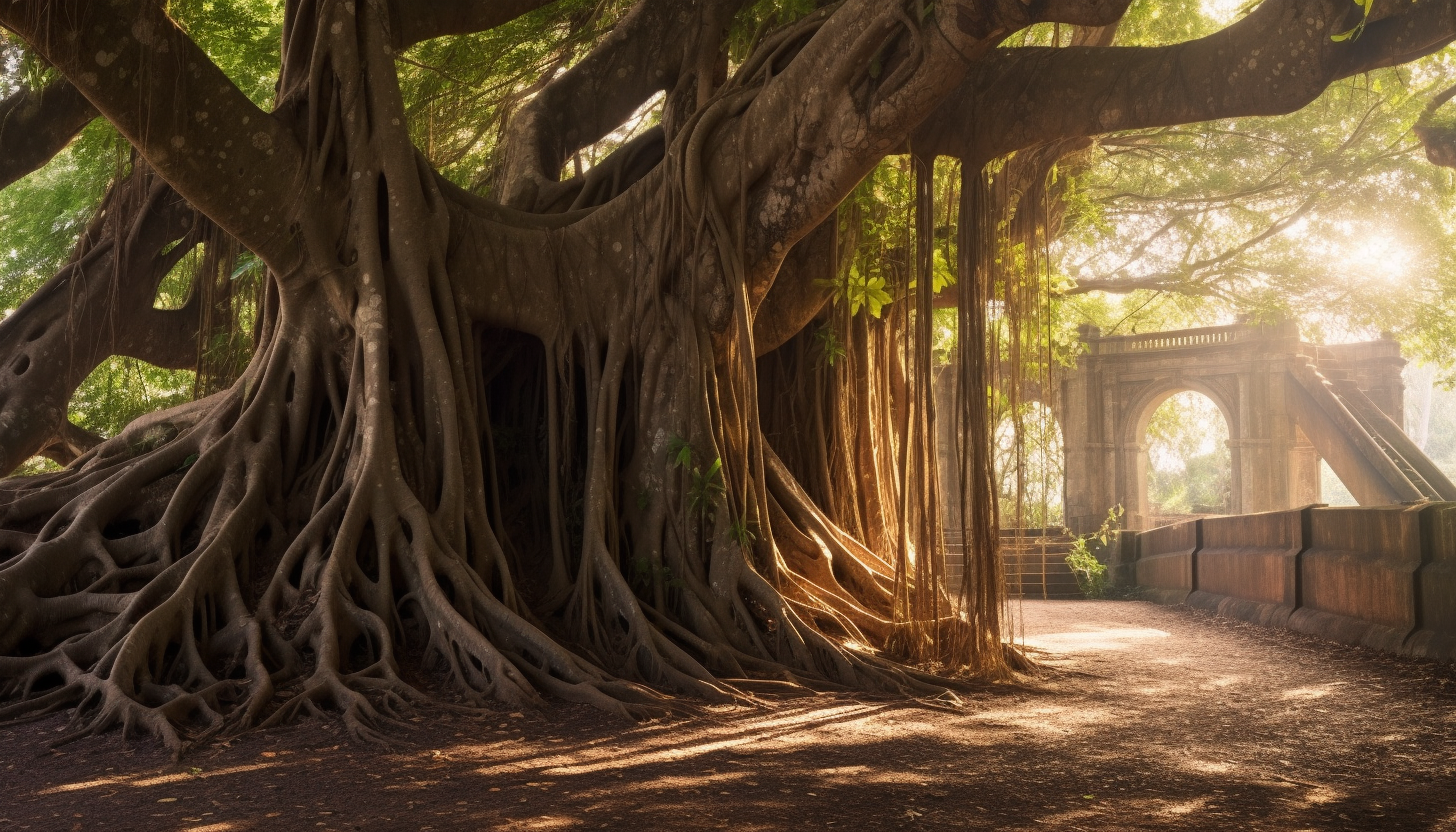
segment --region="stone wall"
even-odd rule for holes
[[[1186,600],[1189,605],[1267,625],[1285,625],[1299,605],[1299,558],[1303,545],[1303,526],[1306,513],[1301,509],[1202,519],[1202,545],[1198,552],[1197,590]]]
[[[1163,603],[1181,603],[1267,626],[1282,626],[1349,644],[1417,656],[1456,658],[1456,503],[1428,503],[1350,509],[1319,507],[1196,520],[1138,533],[1125,533],[1119,552],[1126,563],[1115,574],[1134,578],[1141,596]]]
[[[1147,597],[1162,603],[1182,603],[1196,587],[1196,574],[1195,561],[1198,544],[1199,520],[1191,520],[1142,532],[1136,535],[1139,545],[1135,566],[1136,582]]]

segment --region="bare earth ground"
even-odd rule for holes
[[[318,722],[250,735],[172,763],[157,746],[112,735],[50,750],[63,718],[0,729],[0,830],[435,830],[897,829],[1456,830],[1456,670],[1347,648],[1146,602],[1026,602],[1021,608],[1027,643],[1050,668],[1029,686],[987,690],[959,713],[864,697],[824,696],[784,701],[772,709],[733,709],[643,724],[624,723],[583,707],[553,705],[544,711],[468,717],[424,711],[392,751],[351,743],[332,725]]]

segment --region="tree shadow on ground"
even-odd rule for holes
[[[842,694],[783,700],[768,708],[703,709],[699,714],[633,724],[582,707],[554,705],[542,711],[459,714],[429,708],[393,736],[399,745],[386,751],[350,743],[338,726],[319,722],[253,734],[197,753],[175,766],[151,743],[125,745],[116,734],[51,751],[45,747],[65,722],[59,718],[0,730],[0,829],[245,830],[291,828],[332,829],[837,829],[1436,829],[1456,817],[1456,774],[1449,690],[1425,665],[1352,651],[1298,636],[1255,630],[1143,604],[1072,607],[1074,620],[1039,640],[1060,646],[1033,687],[982,691],[960,712]],[[1135,612],[1129,621],[1087,621],[1087,611]]]

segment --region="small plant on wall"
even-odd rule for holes
[[[1124,512],[1120,504],[1108,510],[1107,516],[1097,531],[1082,535],[1073,535],[1071,551],[1065,559],[1072,572],[1083,595],[1091,599],[1104,598],[1108,590],[1107,567],[1096,555],[1097,551],[1105,550],[1118,529]],[[1072,535],[1069,529],[1064,532]]]

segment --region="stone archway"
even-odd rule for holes
[[[1198,381],[1186,381],[1171,376],[1165,385],[1150,387],[1140,402],[1132,403],[1131,412],[1138,415],[1126,422],[1131,434],[1125,438],[1125,447],[1136,450],[1137,457],[1133,487],[1135,502],[1124,507],[1131,516],[1143,518],[1144,524],[1163,513],[1154,511],[1153,501],[1152,448],[1149,439],[1150,425],[1156,413],[1171,400],[1185,394],[1193,394],[1205,399],[1217,411],[1225,429],[1224,449],[1228,454],[1228,493],[1219,513],[1239,513],[1238,463],[1242,447],[1237,430],[1236,411],[1226,400],[1228,391],[1215,390]]]
[[[1147,513],[1143,429],[1151,409],[1169,393],[1193,389],[1211,398],[1224,414],[1230,433],[1231,481],[1230,512],[1247,513],[1285,509],[1320,501],[1319,462],[1324,457],[1364,506],[1414,500],[1456,498],[1456,488],[1404,434],[1400,345],[1389,339],[1360,344],[1322,346],[1303,343],[1293,322],[1269,326],[1246,324],[1137,335],[1104,337],[1090,324],[1080,330],[1085,350],[1076,367],[1062,378],[1058,398],[1066,452],[1066,513],[1068,526],[1078,533],[1096,529],[1111,506],[1123,505],[1125,528],[1144,529]]]
[[[1084,350],[1075,368],[1062,374],[1049,388],[1023,381],[1019,400],[1045,404],[1057,415],[1065,451],[1064,514],[1066,526],[1079,534],[1097,529],[1112,506],[1124,506],[1124,529],[1146,528],[1146,474],[1140,470],[1145,416],[1161,397],[1186,389],[1206,394],[1222,410],[1230,432],[1231,489],[1229,510],[1237,514],[1281,510],[1320,502],[1320,461],[1325,460],[1363,506],[1426,500],[1456,500],[1456,485],[1405,435],[1401,346],[1389,338],[1363,343],[1327,346],[1304,343],[1292,321],[1273,325],[1240,324],[1149,334],[1105,337],[1091,324],[1079,330]],[[938,420],[945,519],[949,529],[957,520],[955,441],[952,419]],[[937,382],[937,409],[953,413],[955,373],[942,373]]]

